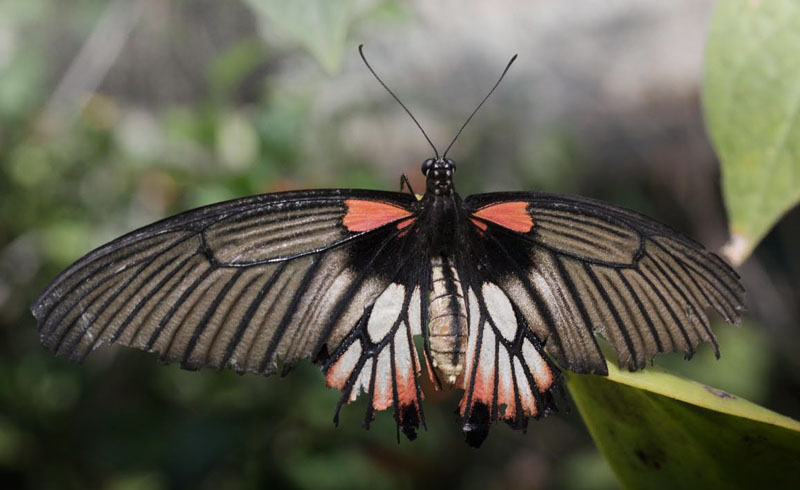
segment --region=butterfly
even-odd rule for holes
[[[561,368],[577,373],[608,374],[597,335],[610,342],[620,366],[639,370],[659,352],[682,351],[690,358],[701,341],[710,342],[718,356],[720,352],[705,311],[714,310],[728,322],[739,323],[745,293],[738,276],[722,259],[685,235],[644,215],[586,198],[540,192],[500,192],[460,197],[454,186],[456,163],[447,156],[447,150],[421,163],[426,182],[425,193],[401,192],[341,189],[286,192],[247,197],[195,209],[131,232],[85,255],[52,281],[32,306],[43,344],[58,355],[78,362],[100,345],[119,344],[158,353],[161,359],[189,369],[208,367],[267,375],[286,372],[303,359],[320,365],[328,386],[342,391],[333,421],[337,424],[340,408],[363,394],[367,397],[366,427],[380,410],[392,409],[399,430],[413,440],[424,421],[420,380],[423,363],[434,388],[453,387],[463,391],[458,407],[467,444],[480,446],[494,423],[501,420],[518,429],[556,409],[555,395],[563,391]],[[401,104],[365,60],[369,70]]]

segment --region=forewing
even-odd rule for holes
[[[178,361],[188,368],[208,366],[269,374],[316,354],[335,350],[362,317],[365,308],[390,284],[401,262],[396,256],[403,247],[403,228],[413,222],[413,196],[389,192],[334,190],[268,194],[213,205],[184,213],[130,233],[86,255],[57,277],[34,303],[32,310],[38,320],[42,342],[59,355],[78,361],[99,345],[117,343],[159,353],[165,361]]]
[[[606,373],[605,361],[594,336],[598,333],[612,343],[620,364],[633,369],[642,368],[657,352],[682,351],[691,357],[698,342],[707,341],[717,347],[705,310],[713,309],[729,322],[738,322],[743,308],[744,290],[736,273],[719,257],[684,235],[644,215],[588,199],[544,193],[495,193],[470,196],[465,200],[472,222],[470,230],[480,247],[479,255],[540,340],[561,365],[576,372]]]

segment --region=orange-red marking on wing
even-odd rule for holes
[[[473,224],[479,228],[484,231],[488,228],[488,225],[482,221],[472,218],[469,219],[471,220]]]
[[[498,349],[498,367],[497,400],[498,405],[505,405],[505,409],[504,418],[510,420],[515,419],[516,413],[516,389],[515,389],[511,362],[508,352],[502,345]]]
[[[391,365],[392,361],[389,350],[385,349],[378,357],[375,375],[377,377],[374,381],[373,406],[376,410],[384,410],[393,405],[392,381],[391,383],[392,370]]]
[[[412,213],[405,209],[395,205],[369,200],[348,199],[345,202],[347,210],[343,218],[343,224],[349,231],[356,232],[370,231],[388,223],[411,216]],[[397,225],[399,229],[409,225],[411,221],[405,220]]]
[[[527,210],[528,203],[520,201],[512,201],[486,206],[473,213],[474,216],[494,223],[517,232],[526,233],[530,231],[534,225],[533,221]]]
[[[483,335],[479,346],[472,344],[473,356],[477,355],[476,359],[468,354],[466,364],[467,374],[464,378],[462,388],[466,390],[459,406],[461,415],[466,417],[472,410],[476,403],[482,403],[488,406],[492,406],[495,394],[495,379],[497,375],[495,364],[496,348],[495,336],[488,328],[484,327]],[[473,358],[477,364],[477,368],[473,370],[471,362]],[[466,402],[471,398],[469,407]],[[471,397],[468,392],[471,388]]]
[[[326,374],[326,378],[327,386],[339,389],[343,389],[354,370],[361,355],[362,349],[360,341],[355,341],[329,369]]]
[[[406,228],[414,222],[416,218],[415,217],[411,217],[397,223],[397,228],[400,229]]]
[[[519,358],[515,357],[513,362],[515,375],[517,386],[517,391],[521,401],[524,416],[536,416],[538,413],[538,408],[534,394],[526,376],[525,371]]]

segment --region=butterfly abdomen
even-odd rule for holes
[[[454,384],[463,371],[468,331],[467,314],[459,276],[446,257],[437,257],[432,260],[432,288],[429,306],[429,340],[433,367],[443,375],[444,380],[450,384]]]

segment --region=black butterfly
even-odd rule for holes
[[[412,440],[423,418],[420,383],[421,363],[413,337],[423,336],[423,358],[434,386],[449,385],[464,390],[459,409],[467,442],[477,447],[485,438],[492,423],[501,419],[518,429],[555,408],[553,394],[562,388],[558,366],[579,373],[607,374],[606,362],[594,335],[599,334],[612,344],[620,365],[639,370],[658,352],[683,351],[689,358],[702,340],[718,346],[704,310],[711,307],[729,322],[739,322],[744,292],[737,275],[723,260],[686,236],[641,214],[584,198],[537,192],[505,192],[459,197],[453,186],[455,163],[437,152],[421,166],[427,181],[425,195],[367,190],[316,190],[259,195],[199,208],[139,229],[87,254],[54,279],[32,306],[43,343],[59,356],[78,361],[102,344],[121,344],[159,353],[161,358],[191,369],[207,366],[266,375],[286,371],[303,358],[321,365],[328,385],[343,391],[336,412],[363,392],[369,397],[365,425],[374,418],[374,411],[392,408],[399,428]]]

